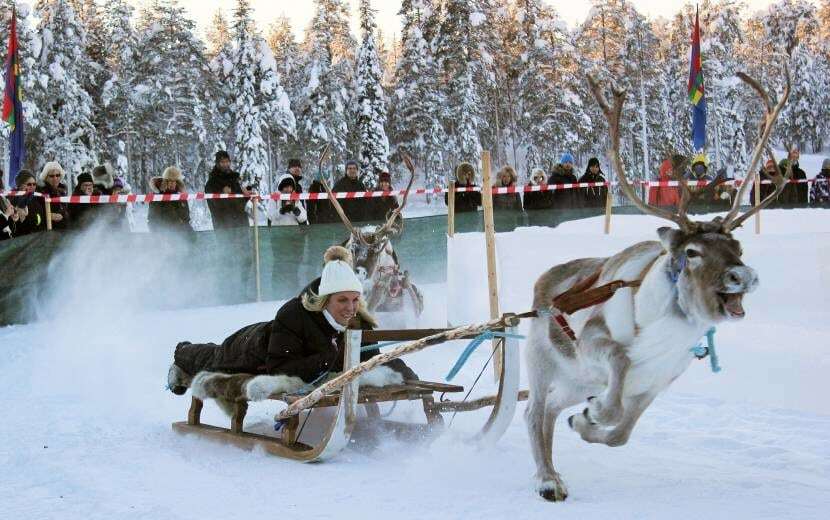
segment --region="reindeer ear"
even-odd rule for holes
[[[669,252],[672,250],[673,246],[679,242],[680,235],[683,234],[679,230],[669,227],[660,227],[657,231],[658,235],[663,246],[666,251]]]

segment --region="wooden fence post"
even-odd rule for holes
[[[490,319],[494,319],[500,316],[498,293],[498,281],[496,261],[494,214],[492,195],[491,164],[491,155],[489,151],[482,151],[482,201],[484,217],[485,238],[489,296]],[[501,340],[493,339],[495,380],[499,380],[501,376]]]
[[[612,209],[612,191],[613,185],[609,181],[607,191],[605,207],[604,232],[606,235],[610,235],[610,229]]]
[[[447,195],[448,215],[448,228],[447,233],[450,238],[454,237],[455,229],[454,221],[455,217],[455,192],[456,184],[454,180],[449,183],[449,190]]]
[[[50,197],[45,197],[45,207],[46,227],[47,231],[52,231],[53,227],[51,207],[51,201]]]
[[[755,176],[754,191],[754,205],[759,207],[761,200],[761,178],[760,174]],[[760,235],[761,229],[761,211],[757,211],[755,215],[755,233]]]
[[[260,259],[258,215],[258,196],[251,197],[254,229],[254,258],[255,274],[256,294],[257,302],[262,302],[260,267]]]

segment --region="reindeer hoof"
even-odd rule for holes
[[[560,478],[555,478],[557,479],[542,482],[538,489],[539,495],[544,499],[551,502],[562,502],[567,498],[568,494],[566,487]]]
[[[590,396],[587,398],[587,402],[591,402],[597,398],[596,396]]]
[[[574,427],[574,415],[570,415],[568,419],[568,424],[569,426],[573,431]]]
[[[593,420],[591,416],[588,408],[585,408],[582,414],[586,420],[590,425],[594,426],[598,423],[594,420]]]

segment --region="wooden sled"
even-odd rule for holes
[[[441,412],[473,410],[489,406],[493,408],[483,428],[475,435],[475,439],[486,445],[494,444],[502,435],[512,420],[519,394],[520,359],[517,340],[505,339],[506,344],[500,349],[503,369],[497,396],[467,402],[435,401],[434,394],[458,393],[464,390],[461,386],[419,381],[379,388],[367,387],[359,389],[359,380],[352,381],[339,392],[324,397],[314,407],[336,407],[335,417],[324,433],[320,442],[313,446],[299,442],[300,415],[292,416],[283,427],[279,436],[270,436],[243,431],[243,424],[248,406],[247,400],[235,402],[229,429],[201,423],[203,401],[193,397],[187,421],[172,424],[173,430],[181,434],[192,434],[249,450],[259,446],[269,454],[304,462],[323,461],[331,458],[348,445],[357,420],[357,404],[364,404],[370,419],[381,423],[378,403],[406,400],[421,400],[426,417],[428,430],[440,430],[444,424]],[[346,332],[344,371],[360,364],[360,346],[380,341],[406,341],[420,339],[442,331],[433,329],[422,330],[374,331],[350,330]],[[269,397],[290,404],[303,396],[295,394],[276,394]],[[512,328],[506,331],[516,333]]]

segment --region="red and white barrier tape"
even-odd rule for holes
[[[53,203],[88,204],[136,203],[250,198],[252,197],[241,194],[218,194],[200,193],[105,195],[48,197],[36,191],[33,196],[42,197]],[[492,194],[506,194],[562,190],[596,187],[616,186],[616,183],[602,182],[591,182],[589,183],[573,183],[538,185],[519,187],[492,187]],[[333,193],[338,200],[373,198],[405,195],[406,189],[386,191],[343,192]],[[256,196],[260,199],[287,201],[292,200],[325,200],[329,198],[328,193],[296,193],[292,194],[272,193]],[[634,181],[634,184],[649,187],[680,187],[679,181]],[[438,194],[450,192],[445,188],[437,188],[429,189],[421,188],[410,190],[410,195]],[[482,192],[482,187],[456,187],[455,192]],[[717,186],[740,186],[744,180],[726,180]],[[705,187],[712,181],[688,181],[689,187]],[[794,184],[807,184],[815,182],[815,179],[794,179],[787,182]],[[3,196],[23,196],[29,194],[23,191],[0,192]],[[764,180],[761,184],[774,184],[769,180]]]

